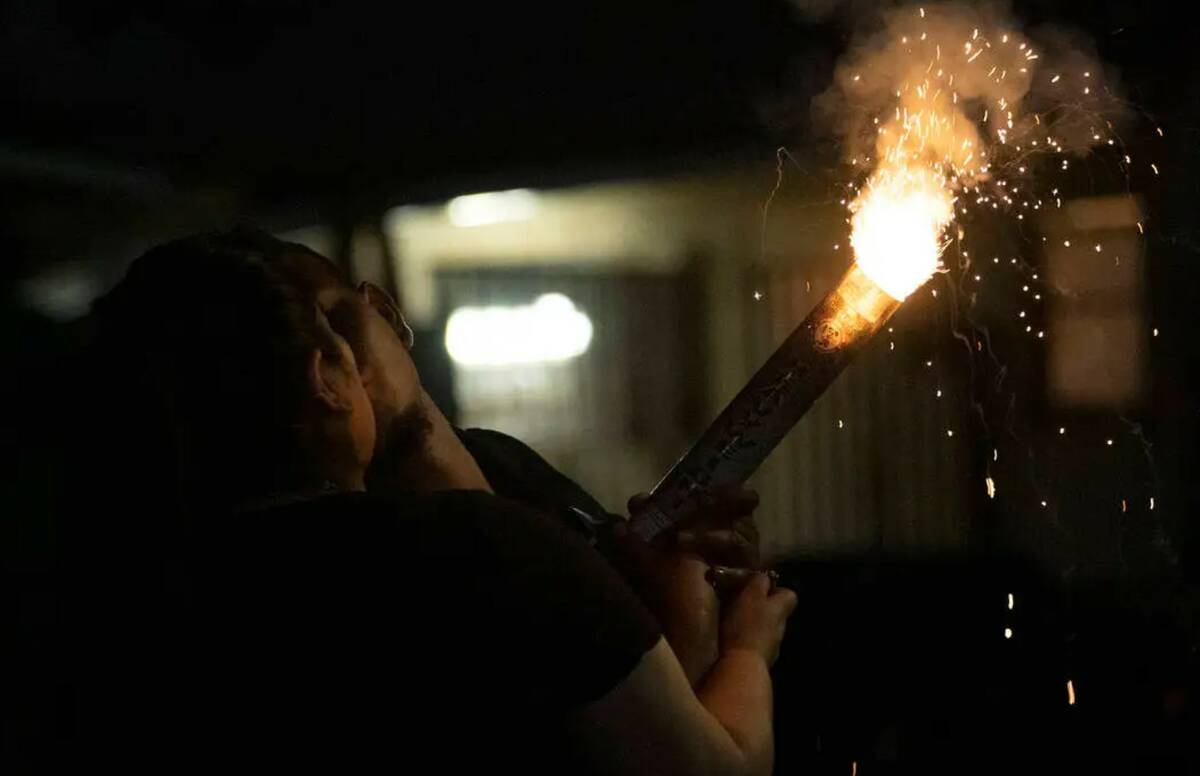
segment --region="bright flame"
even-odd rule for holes
[[[905,299],[939,269],[946,229],[959,211],[982,206],[989,211],[1042,206],[1031,176],[1036,155],[1061,155],[1112,140],[1092,126],[1084,139],[1081,127],[1091,107],[1046,112],[1047,98],[1034,84],[1064,82],[1054,93],[1076,80],[1056,65],[1069,59],[1089,61],[1083,53],[1046,51],[1048,72],[1038,73],[1043,52],[1036,51],[992,4],[947,3],[927,8],[899,7],[885,15],[885,28],[862,38],[840,69],[828,104],[849,141],[848,154],[855,176],[865,169],[871,171],[852,201],[852,243],[857,261],[867,275],[897,301]]]
[[[877,170],[851,207],[853,212],[851,241],[857,263],[870,278],[891,297],[901,302],[925,282],[939,267],[943,247],[942,234],[954,216],[954,197],[934,172],[925,168],[889,167]]]

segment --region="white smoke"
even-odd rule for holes
[[[837,65],[832,86],[814,101],[814,117],[820,127],[837,133],[847,158],[860,163],[883,156],[899,135],[919,129],[925,161],[942,161],[963,173],[961,184],[988,179],[1005,161],[1030,159],[1045,153],[1080,153],[1113,137],[1116,119],[1126,114],[1111,72],[1106,70],[1085,36],[1057,26],[1025,31],[1004,2],[885,4],[849,0],[793,0],[807,18],[837,17],[852,24],[851,44]],[[913,124],[911,116],[937,117],[937,124]]]

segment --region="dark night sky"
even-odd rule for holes
[[[0,83],[5,103],[0,139],[0,186],[28,175],[14,173],[11,159],[67,157],[187,188],[199,185],[236,189],[244,199],[271,205],[355,201],[367,210],[387,204],[444,196],[471,188],[535,185],[694,166],[732,155],[769,160],[776,145],[803,146],[808,140],[808,100],[825,85],[848,36],[844,20],[813,25],[785,2],[608,2],[601,4],[442,3],[178,2],[97,3],[26,1],[0,5]],[[1096,39],[1102,55],[1119,69],[1135,102],[1195,137],[1199,99],[1190,48],[1170,7],[1122,0],[1083,2],[1019,2],[1017,14],[1033,24],[1051,21],[1082,27]],[[1179,134],[1175,166],[1196,164],[1196,144]],[[1186,175],[1172,186],[1196,187]],[[878,4],[848,0],[842,6]]]
[[[289,190],[326,192],[494,174],[640,163],[689,157],[801,140],[801,130],[767,107],[786,97],[798,125],[809,94],[822,87],[844,42],[842,26],[806,24],[786,2],[539,4],[232,2],[55,3],[7,1],[0,16],[0,81],[8,103],[0,136],[11,150],[85,151],[92,157],[163,173],[178,181],[253,184],[274,194]],[[1087,28],[1144,100],[1165,98],[1153,82],[1171,57],[1185,60],[1184,40],[1171,41],[1171,10],[1120,0],[1026,3],[1025,19],[1063,21]]]
[[[733,14],[729,6],[682,10],[661,4],[535,7],[513,4],[359,4],[276,3],[140,3],[117,14],[109,4],[11,3],[1,20],[4,88],[14,106],[6,112],[5,142],[22,148],[85,149],[92,154],[190,180],[240,181],[266,177],[270,188],[338,189],[349,180],[368,187],[387,179],[411,181],[512,170],[616,162],[741,145],[760,132],[754,103],[784,68],[797,35],[786,6],[749,3]]]

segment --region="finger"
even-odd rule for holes
[[[676,541],[682,544],[742,545],[747,544],[747,539],[735,530],[730,529],[694,528],[681,531],[676,535]]]
[[[693,536],[712,531],[732,531],[741,534],[748,543],[755,543],[759,540],[760,532],[756,521],[753,515],[736,516],[726,513],[717,515],[706,515],[689,521],[676,532],[686,536]]]
[[[716,564],[710,564],[707,570],[706,579],[720,583],[718,587],[740,590],[757,573],[754,569]]]
[[[769,595],[769,600],[774,604],[779,607],[781,618],[786,619],[791,615],[798,605],[798,597],[795,592],[786,588],[778,587]]]
[[[762,566],[761,548],[757,539],[748,539],[745,534],[740,534],[744,540],[739,553],[739,556],[744,564],[750,567],[757,568]]]
[[[689,527],[700,526],[709,526],[730,527],[745,519],[749,518],[757,507],[759,502],[757,494],[752,491],[737,491],[725,493],[705,493],[696,497],[695,506],[690,510],[685,525]]]
[[[759,593],[765,597],[770,597],[772,593],[772,589],[775,583],[766,572],[758,572],[755,576],[752,582]]]
[[[770,589],[770,581],[766,574],[760,573],[756,573],[745,585],[739,597],[750,597],[754,599],[764,599],[768,596]]]
[[[677,576],[690,579],[693,581],[702,581],[706,580],[710,571],[710,565],[702,559],[694,556],[686,555],[680,555],[676,557],[673,573]]]
[[[640,492],[630,497],[627,503],[627,511],[632,515],[642,511],[646,506],[650,499],[650,495],[644,492]]]
[[[761,539],[759,528],[756,520],[753,515],[748,515],[738,520],[731,528],[742,535],[747,542],[753,545],[757,546]]]
[[[745,515],[754,511],[760,503],[760,498],[758,492],[748,489],[731,487],[714,490],[709,496],[709,507],[722,512],[732,512],[741,515]]]
[[[751,509],[758,504],[759,497],[756,491],[735,486],[724,486],[695,492],[691,497],[695,509],[704,509],[709,510],[721,507],[736,507],[740,509]]]
[[[710,530],[699,532],[689,531],[681,532],[676,538],[675,546],[680,550],[697,554],[712,563],[733,566],[754,567],[757,554],[755,545],[751,544],[743,535],[731,530]]]

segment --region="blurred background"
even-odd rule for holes
[[[428,389],[458,425],[496,428],[523,439],[618,512],[630,494],[649,489],[849,265],[837,145],[810,122],[810,101],[827,87],[857,14],[879,3],[845,3],[838,15],[802,13],[790,2],[425,5],[271,1],[94,4],[7,1],[0,4],[0,269],[6,366],[4,531],[12,696],[28,700],[5,721],[5,744],[27,764],[40,761],[69,726],[53,657],[54,496],[72,488],[53,421],[99,376],[66,370],[78,321],[142,250],[174,236],[248,221],[323,253],[354,275],[391,288],[417,332],[417,363]],[[1081,166],[1055,215],[1018,229],[976,227],[980,279],[941,276],[915,297],[815,406],[755,478],[765,550],[803,599],[779,667],[779,772],[898,773],[1053,764],[1065,773],[1145,761],[1194,770],[1200,634],[1195,479],[1197,417],[1194,283],[1199,279],[1200,78],[1173,8],[1124,0],[1015,2],[1030,27],[1052,23],[1085,31],[1140,117],[1122,136],[1129,154],[1155,160],[1163,172],[1113,176],[1103,163]],[[1125,264],[1090,272],[1061,243],[1102,239],[1122,246]]]

